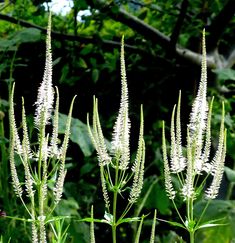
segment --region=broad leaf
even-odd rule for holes
[[[35,28],[28,28],[24,29],[18,32],[15,37],[15,40],[19,42],[20,43],[28,43],[32,42],[31,43],[39,41],[41,37],[41,31]]]
[[[87,131],[87,125],[82,122],[78,119],[72,118],[71,123],[71,133],[70,137],[71,141],[77,144],[78,144],[84,155],[85,156],[90,156],[94,150],[94,149],[91,143],[88,132]],[[59,133],[62,133],[62,135],[65,131],[66,123],[67,119],[67,115],[59,113]]]

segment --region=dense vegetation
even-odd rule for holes
[[[157,218],[178,222],[178,217],[171,202],[165,193],[161,144],[162,120],[166,120],[166,131],[168,135],[172,109],[178,98],[179,89],[182,94],[181,117],[183,128],[188,124],[191,100],[195,97],[200,78],[201,48],[201,33],[204,27],[206,32],[208,59],[208,97],[215,96],[212,120],[212,147],[216,151],[219,126],[221,118],[221,102],[225,103],[225,125],[227,129],[227,149],[225,173],[219,196],[212,202],[205,215],[205,219],[223,218],[224,226],[216,228],[205,228],[196,233],[197,242],[229,242],[235,238],[234,225],[234,206],[235,160],[234,149],[235,143],[234,88],[235,73],[233,69],[235,61],[235,53],[234,49],[235,5],[234,0],[201,1],[147,0],[114,1],[90,0],[72,0],[71,9],[66,15],[52,13],[53,84],[59,87],[60,95],[59,132],[62,140],[71,99],[76,94],[78,95],[74,108],[71,124],[71,139],[67,154],[66,166],[67,172],[65,181],[63,198],[55,211],[57,215],[73,216],[77,220],[66,219],[63,226],[65,230],[68,224],[68,242],[89,242],[89,223],[78,221],[89,216],[93,205],[95,218],[102,219],[105,211],[99,169],[95,151],[89,137],[86,124],[87,113],[92,114],[93,94],[99,99],[99,112],[105,138],[110,142],[112,135],[112,129],[119,105],[121,89],[120,82],[120,46],[122,35],[125,35],[125,54],[130,103],[131,137],[131,154],[135,154],[138,141],[140,117],[140,105],[143,104],[146,153],[144,186],[140,198],[129,213],[130,218],[145,215],[141,236],[141,242],[149,242],[154,209],[157,209]],[[10,0],[0,3],[0,147],[1,154],[0,169],[0,204],[1,216],[7,215],[18,218],[28,218],[27,214],[14,194],[9,169],[9,122],[8,118],[10,87],[15,81],[15,106],[16,120],[20,121],[21,113],[21,96],[24,96],[29,128],[29,134],[33,136],[33,120],[37,90],[42,79],[44,66],[46,30],[48,15],[47,1]],[[29,223],[2,217],[0,221],[0,232],[3,242],[7,242],[11,238],[13,242],[29,242],[31,231]],[[175,227],[163,222],[157,221],[156,232],[156,242],[179,242],[182,235],[183,240],[188,241],[187,234]],[[137,232],[138,223],[122,224],[118,229],[118,242],[130,242],[130,238]],[[111,230],[105,224],[95,223],[96,242],[102,242],[111,236]],[[199,214],[205,203],[203,198],[199,198],[195,207],[195,215]],[[123,201],[118,202],[121,209],[127,196],[123,191]],[[184,204],[178,201],[178,208],[184,213]],[[78,18],[84,10],[89,10],[87,15]],[[22,171],[19,162],[17,170]]]

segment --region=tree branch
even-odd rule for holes
[[[116,21],[118,21],[128,26],[142,35],[147,39],[159,44],[160,45],[164,47],[169,47],[170,43],[170,38],[155,28],[149,25],[135,16],[121,8],[118,9],[116,13],[116,10],[115,13],[106,8],[102,8],[101,10],[106,12],[110,17]]]
[[[87,37],[76,35],[72,35],[60,33],[61,32],[52,31],[51,34],[54,39],[60,40],[75,41],[83,43],[88,43],[101,44],[109,48],[118,48],[120,47],[120,43],[115,41],[102,39],[97,36],[93,36]],[[18,24],[23,27],[30,28],[35,28],[41,30],[42,33],[46,34],[47,30],[47,29],[35,24],[19,19],[6,15],[0,13],[0,20],[3,20],[14,24]],[[126,51],[127,50],[134,52],[132,51],[139,53],[144,51],[137,47],[131,45],[125,44]]]
[[[128,26],[155,44],[157,43],[166,50],[170,47],[171,39],[158,30],[139,19],[135,16],[121,8],[118,9],[115,13],[111,11],[109,5],[104,7],[103,2],[102,4],[101,11],[107,11],[107,14],[116,21],[118,21]],[[97,36],[86,37],[70,35],[52,31],[52,35],[54,39],[63,40],[76,41],[86,43],[104,44],[105,47],[112,47],[110,48],[120,47],[120,43],[110,40],[106,40],[102,39]],[[176,45],[176,49],[175,51],[176,55],[193,63],[200,66],[202,56],[201,55],[183,47]],[[46,29],[40,26],[30,23],[29,22],[6,15],[0,14],[0,19],[16,24],[18,24],[24,27],[32,27],[40,30],[46,34]],[[213,69],[217,67],[217,64],[214,57],[210,56],[208,59],[208,68]],[[138,47],[125,44],[126,50],[145,53],[146,52]],[[229,0],[234,2],[235,0]]]
[[[176,45],[178,41],[178,39],[180,32],[182,26],[185,18],[186,16],[187,10],[189,3],[188,5],[188,0],[183,0],[182,4],[181,5],[181,9],[177,20],[173,30],[170,38],[171,46],[174,50],[176,46]]]
[[[149,40],[155,44],[157,43],[158,44],[166,50],[170,48],[171,40],[170,38],[155,28],[149,25],[135,16],[121,8],[117,9],[114,14],[110,9],[111,5],[105,5],[101,2],[103,1],[98,0],[96,5],[100,10],[101,11],[105,13],[109,16],[116,21],[118,21],[126,25],[145,37],[145,38]],[[176,56],[178,56],[189,61],[190,62],[197,65],[201,65],[202,55],[185,48],[182,47],[178,45],[176,45],[176,49],[175,50]],[[216,63],[213,57],[211,56],[208,60],[208,68],[212,69],[216,68]]]
[[[207,49],[211,51],[216,48],[221,37],[227,25],[234,16],[235,10],[235,0],[228,0],[224,7],[216,17],[215,17],[210,26],[209,26],[207,31],[211,34],[209,36],[207,39],[208,47],[211,49]]]

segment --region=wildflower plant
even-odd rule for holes
[[[201,78],[197,95],[193,103],[188,126],[187,125],[186,147],[185,152],[182,145],[180,112],[181,104],[181,92],[179,95],[178,104],[174,106],[172,114],[171,127],[170,162],[168,161],[164,122],[163,121],[162,142],[165,182],[165,186],[168,197],[171,199],[181,221],[181,223],[169,222],[174,225],[186,229],[190,235],[190,242],[194,242],[194,235],[196,230],[202,228],[220,225],[214,220],[207,222],[201,223],[202,218],[211,200],[216,198],[218,194],[223,174],[226,149],[226,130],[224,127],[224,104],[222,104],[222,110],[218,146],[216,151],[214,157],[210,156],[211,144],[211,120],[213,101],[213,97],[209,105],[207,101],[207,68],[206,55],[205,30],[203,30],[202,43],[202,53]],[[205,191],[205,198],[207,201],[206,205],[201,215],[198,219],[194,217],[194,213],[193,209],[195,200],[199,197],[205,187],[208,176],[213,177],[210,185]],[[178,194],[180,198],[182,198],[186,205],[186,214],[185,219],[179,212],[175,203],[175,198]],[[181,189],[177,190],[173,183],[172,176],[173,175],[177,178]],[[203,179],[199,178],[204,175]]]
[[[9,121],[10,119],[10,167],[12,179],[12,184],[16,195],[24,206],[30,217],[26,221],[31,223],[32,227],[32,242],[38,242],[42,243],[47,242],[46,225],[50,224],[56,238],[56,228],[59,228],[59,222],[55,222],[55,228],[52,223],[63,218],[51,217],[54,210],[60,201],[62,196],[65,176],[67,171],[65,165],[66,153],[68,146],[70,131],[70,127],[74,97],[71,103],[63,141],[60,147],[58,143],[58,125],[59,103],[59,93],[57,88],[54,89],[52,83],[52,64],[51,41],[51,14],[50,14],[48,23],[46,43],[46,57],[44,75],[38,91],[37,101],[35,103],[36,108],[34,120],[34,126],[37,133],[37,146],[31,146],[31,142],[29,136],[25,109],[24,106],[24,100],[22,97],[22,136],[20,136],[15,119],[14,102],[14,93],[15,85],[13,84],[10,100]],[[19,178],[16,164],[19,159],[24,169],[24,179]],[[47,133],[47,127],[52,124],[52,134]],[[56,94],[56,100],[53,99]]]
[[[131,164],[130,155],[130,126],[128,97],[128,93],[124,54],[124,38],[122,38],[120,59],[121,61],[121,99],[119,112],[114,126],[110,149],[108,149],[102,130],[99,117],[98,106],[98,100],[94,96],[93,113],[93,127],[91,128],[89,121],[89,117],[87,117],[88,130],[92,141],[97,153],[100,171],[100,175],[102,188],[106,211],[103,222],[110,224],[112,228],[112,232],[113,242],[116,243],[116,230],[117,226],[124,222],[134,221],[134,218],[125,218],[125,217],[133,205],[139,198],[143,186],[145,155],[145,146],[143,130],[144,130],[143,119],[143,112],[141,106],[140,125],[138,147],[135,160]],[[128,182],[133,179],[126,207],[120,216],[117,213],[118,197],[122,196],[122,192],[128,188]]]

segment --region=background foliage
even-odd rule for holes
[[[147,152],[144,189],[141,199],[136,205],[133,215],[151,214],[145,221],[141,240],[147,243],[151,228],[151,220],[155,207],[158,211],[158,217],[169,220],[176,217],[164,190],[163,175],[163,163],[161,157],[161,120],[166,120],[169,125],[171,111],[177,100],[179,90],[182,90],[182,119],[187,125],[191,98],[195,95],[200,73],[200,46],[201,30],[206,27],[207,37],[209,76],[208,78],[209,96],[215,96],[213,124],[215,135],[220,121],[221,100],[225,100],[226,110],[226,125],[228,129],[228,148],[224,181],[219,200],[214,202],[208,211],[208,218],[225,217],[226,226],[216,229],[205,229],[197,234],[198,242],[230,242],[234,237],[234,197],[233,188],[235,181],[234,147],[235,142],[234,109],[235,72],[233,69],[235,61],[235,52],[234,48],[235,6],[234,0],[205,0],[201,1],[185,0],[131,0],[127,1],[115,0],[70,0],[71,9],[67,14],[53,13],[53,25],[52,29],[54,68],[53,81],[60,91],[62,113],[66,113],[72,96],[78,94],[72,122],[72,131],[67,164],[68,169],[63,200],[57,209],[58,214],[74,215],[81,218],[89,216],[91,205],[94,205],[95,218],[103,218],[104,208],[96,158],[86,130],[86,114],[92,111],[92,97],[94,93],[99,99],[100,112],[106,138],[109,140],[120,97],[120,75],[119,54],[121,35],[125,36],[126,60],[129,90],[132,127],[132,149],[136,148],[138,138],[139,110],[140,104],[144,104],[145,132]],[[39,0],[5,0],[0,2],[0,144],[1,148],[0,179],[0,208],[8,215],[23,215],[21,208],[14,197],[10,183],[7,165],[8,157],[8,88],[11,81],[16,81],[16,106],[20,105],[20,96],[24,96],[28,118],[32,122],[33,105],[36,99],[36,91],[42,78],[44,64],[45,36],[49,1]],[[29,236],[28,228],[21,227],[23,223],[9,220],[8,227],[3,227],[7,222],[1,218],[0,232],[5,243],[11,237],[14,242],[23,238],[26,243]],[[71,220],[68,232],[71,242],[89,242],[89,225]],[[183,233],[161,222],[157,227],[157,242],[174,242],[179,240],[179,234],[187,241]],[[120,242],[128,242],[128,237],[138,227],[134,224],[119,229]],[[97,243],[110,236],[110,232],[101,224],[96,224]],[[60,114],[60,133],[64,132],[66,115]],[[202,199],[195,209],[196,213],[204,203]],[[83,10],[89,10],[85,16]],[[217,141],[212,141],[215,147]]]

